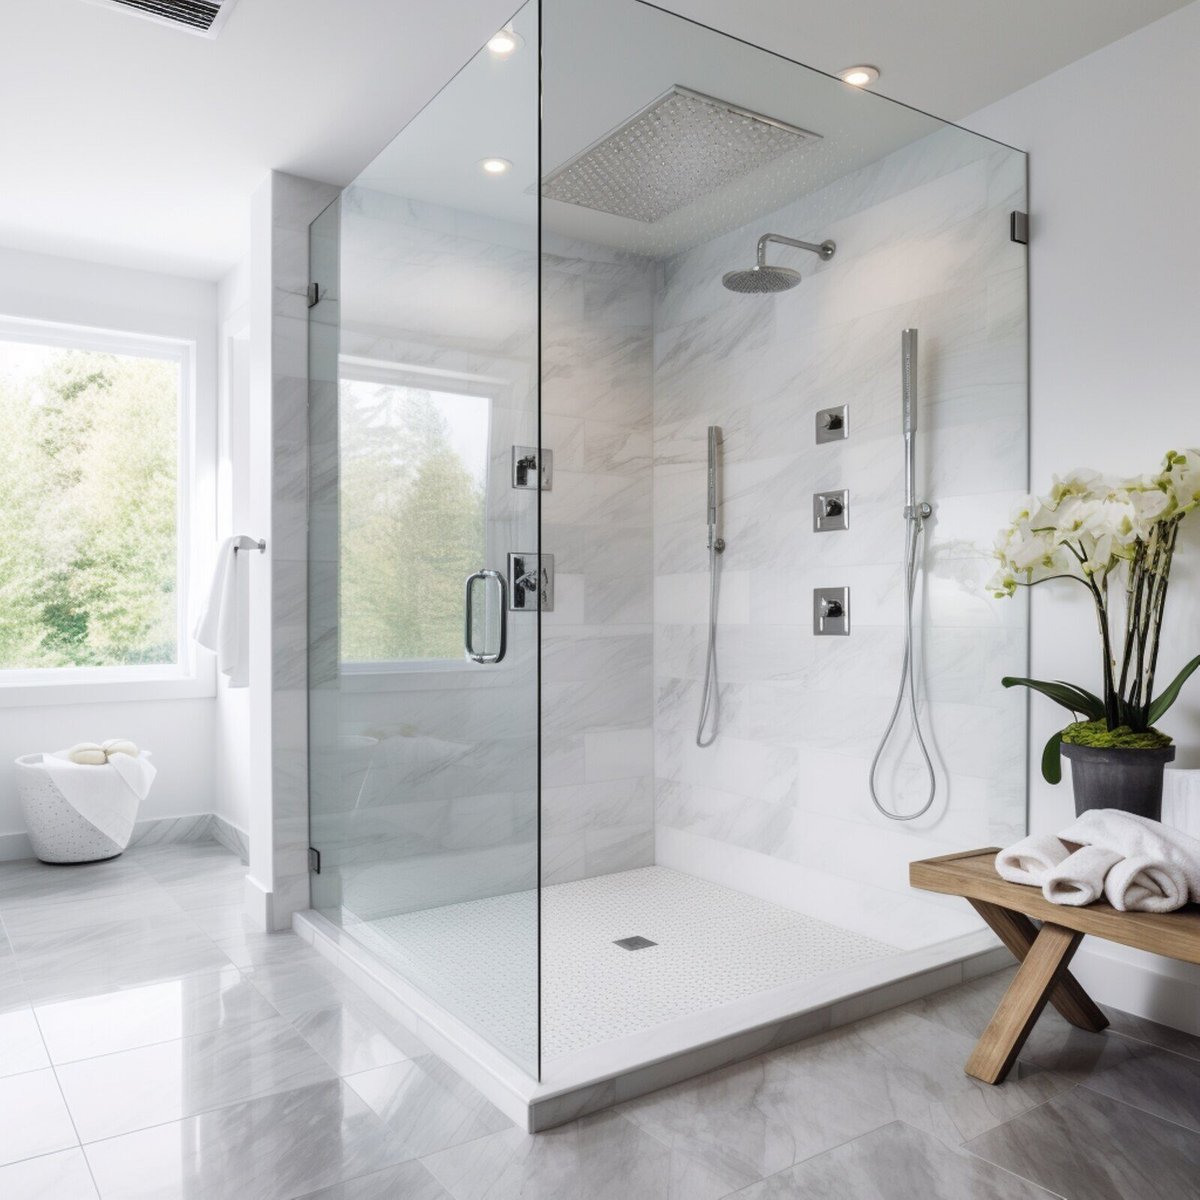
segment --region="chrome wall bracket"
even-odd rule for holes
[[[508,554],[508,608],[514,612],[552,612],[554,608],[554,555],[519,552]]]
[[[817,493],[813,495],[813,532],[829,532],[849,529],[849,494],[847,489],[837,491]]]
[[[815,418],[815,439],[817,444],[821,444],[846,439],[849,435],[849,424],[848,405],[844,404],[819,410]]]
[[[817,636],[845,636],[850,634],[850,590],[847,586],[833,588],[815,588],[813,592],[813,633]]]
[[[513,446],[512,451],[512,488],[517,489],[540,490],[548,491],[552,490],[553,452],[543,448],[524,446]]]

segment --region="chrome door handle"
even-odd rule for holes
[[[495,664],[503,660],[506,650],[507,588],[504,576],[499,572],[491,570],[481,570],[468,576],[465,583],[464,649],[468,658],[479,664]],[[499,635],[499,645],[495,654],[476,650],[473,643],[474,585],[480,579],[486,584],[493,581],[498,589]]]

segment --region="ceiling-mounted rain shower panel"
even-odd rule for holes
[[[89,3],[114,9],[187,32],[209,38],[217,36],[237,0],[85,0]]]
[[[543,179],[542,194],[546,198],[650,224],[807,143],[820,140],[820,135],[677,85]]]

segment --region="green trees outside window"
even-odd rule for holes
[[[177,607],[177,517],[181,370],[180,361],[0,339],[0,669],[14,669],[175,664],[178,658]]]
[[[484,563],[489,404],[487,397],[363,380],[342,379],[340,394],[341,659],[345,662],[374,663],[463,659],[463,587],[466,577]]]

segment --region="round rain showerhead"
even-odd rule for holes
[[[823,260],[828,261],[836,252],[836,244],[831,240],[816,244],[768,232],[758,239],[756,265],[750,269],[726,273],[721,281],[726,289],[743,294],[771,294],[789,290],[801,282],[801,273],[791,268],[768,265],[766,261],[766,248],[769,243],[776,243],[806,250],[816,254]]]
[[[725,288],[734,292],[744,294],[770,294],[788,290],[798,285],[801,281],[801,274],[795,270],[784,266],[754,266],[750,269],[727,272],[723,277],[722,282]]]

